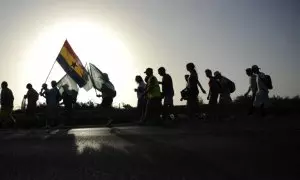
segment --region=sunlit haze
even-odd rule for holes
[[[271,95],[292,96],[299,94],[298,75],[300,64],[300,3],[296,0],[225,0],[96,0],[75,1],[61,0],[29,0],[25,1],[13,0],[1,0],[0,5],[0,23],[1,27],[0,40],[0,81],[7,81],[15,96],[15,107],[20,106],[22,98],[26,91],[26,84],[31,82],[35,89],[39,91],[66,38],[84,65],[92,62],[102,71],[108,74],[117,91],[117,96],[114,101],[114,106],[124,102],[136,106],[136,95],[133,90],[136,86],[134,79],[136,75],[144,76],[144,72],[147,67],[152,67],[158,79],[157,68],[164,66],[173,78],[175,91],[175,104],[183,104],[179,100],[179,91],[185,87],[184,75],[187,74],[185,64],[189,62],[195,62],[201,83],[208,89],[208,82],[203,71],[207,68],[220,71],[236,83],[237,89],[233,96],[241,95],[248,89],[248,79],[245,73],[245,69],[253,64],[259,65],[263,72],[271,75],[275,89],[271,91]],[[95,90],[86,92],[82,89],[79,93],[78,101],[85,102],[91,100],[98,103],[102,101],[95,96]],[[58,80],[65,74],[57,62],[47,82]],[[207,96],[199,94],[204,100]]]

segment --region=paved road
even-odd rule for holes
[[[164,180],[215,179],[299,179],[299,150],[300,134],[298,130],[272,133],[212,133],[201,131],[192,132],[176,129],[167,129],[151,127],[121,127],[117,128],[52,129],[49,133],[45,130],[34,130],[0,131],[0,180],[23,179],[56,179],[70,179],[137,180],[160,179]]]

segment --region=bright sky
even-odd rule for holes
[[[156,69],[163,65],[173,78],[176,93],[175,103],[179,104],[179,91],[185,87],[184,77],[186,73],[185,64],[192,61],[196,64],[201,83],[208,89],[207,80],[204,74],[206,68],[219,71],[236,83],[237,89],[233,96],[244,93],[248,86],[248,79],[243,70],[253,64],[259,65],[264,72],[271,75],[275,89],[270,93],[282,96],[296,96],[300,91],[298,73],[300,65],[300,1],[295,0],[177,0],[42,0],[0,0],[0,51],[1,55],[0,66],[0,81],[6,80],[15,95],[15,107],[20,106],[22,98],[26,91],[26,84],[31,82],[36,90],[39,90],[59,52],[64,40],[68,39],[71,45],[83,63],[92,62],[103,71],[108,73],[117,90],[116,104],[124,102],[132,105],[136,105],[136,95],[133,90],[136,86],[134,79],[137,74],[143,75],[144,70],[148,67]],[[95,95],[94,91],[87,92],[80,90],[79,100],[84,102],[90,100],[101,102]],[[64,74],[62,68],[56,64],[49,80],[59,80]]]

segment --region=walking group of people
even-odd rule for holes
[[[58,83],[55,81],[51,81],[51,88],[48,88],[48,85],[45,83],[43,84],[40,92],[39,93],[33,88],[32,84],[28,83],[26,87],[28,91],[27,92],[23,99],[22,105],[26,112],[27,117],[37,119],[36,113],[37,107],[37,102],[40,96],[44,97],[46,101],[46,109],[45,113],[46,117],[46,127],[61,125],[65,124],[65,120],[70,121],[72,117],[72,113],[75,102],[76,104],[78,92],[74,90],[70,89],[68,84],[63,84],[60,88],[57,87]],[[16,121],[12,114],[14,105],[13,107],[14,99],[13,92],[8,88],[8,84],[5,80],[1,85],[1,105],[0,122],[0,126],[6,127],[10,127],[16,125]],[[107,108],[112,107],[113,98],[117,95],[112,84],[105,82],[110,82],[107,74],[103,73],[103,84],[100,90],[101,94],[98,94],[95,96],[103,98],[102,99],[101,107]],[[63,104],[64,106],[64,118],[59,118],[59,106]],[[24,108],[27,100],[27,104],[26,109]]]
[[[48,88],[47,84],[43,84],[40,93],[37,92],[29,82],[26,86],[28,92],[24,95],[24,99],[23,101],[27,100],[26,115],[32,118],[36,118],[37,102],[40,96],[44,97],[46,101],[46,127],[55,126],[59,124],[64,122],[58,122],[58,108],[60,104],[64,104],[65,114],[67,118],[70,118],[73,105],[76,101],[77,96],[77,92],[70,90],[67,84],[62,86],[64,92],[60,93],[56,81],[51,81],[51,89]],[[1,105],[0,122],[0,126],[8,127],[15,125],[16,121],[12,114],[13,110],[13,106],[14,98],[12,91],[8,88],[8,84],[5,80],[1,85],[2,88],[1,93]]]
[[[173,111],[174,103],[173,104],[174,91],[172,78],[163,66],[158,69],[158,74],[162,77],[161,82],[156,78],[152,68],[147,68],[145,72],[145,80],[140,76],[136,76],[135,81],[139,84],[135,91],[137,93],[138,101],[137,106],[139,119],[140,123],[154,122],[155,123],[162,123],[161,119],[166,120],[174,120],[175,116]],[[35,90],[29,82],[26,87],[28,90],[24,97],[27,101],[26,115],[34,117],[36,112],[37,102],[40,95],[46,99],[46,111],[48,126],[56,126],[58,123],[58,109],[59,105],[64,104],[65,112],[67,119],[71,118],[73,106],[77,98],[77,92],[69,89],[67,84],[62,86],[64,92],[60,93],[56,81],[51,81],[51,89],[48,89],[47,84],[43,84],[40,93]],[[224,76],[218,71],[213,72],[209,69],[204,70],[208,80],[209,89],[207,98],[211,111],[208,116],[213,119],[221,116],[218,111],[219,108],[232,102],[231,93],[235,92],[235,84],[229,79]],[[255,109],[259,108],[263,117],[266,114],[265,109],[269,104],[269,98],[268,96],[269,90],[273,88],[270,76],[262,73],[257,65],[253,65],[252,68],[247,68],[246,73],[249,77],[249,86],[248,90],[245,94],[246,97],[252,91],[252,103],[248,113],[252,115]],[[190,119],[199,118],[200,113],[199,100],[199,87],[203,94],[207,93],[199,81],[195,65],[192,63],[187,63],[186,70],[190,73],[184,76],[186,82],[186,86],[181,92],[181,100],[187,100],[187,105],[188,115]],[[8,87],[8,82],[1,82],[1,102],[0,125],[15,124],[16,121],[12,115],[14,98],[12,91]],[[111,107],[113,99],[117,94],[113,87],[107,87],[109,91],[103,86],[102,96],[96,95],[102,98],[102,107]]]
[[[166,73],[166,69],[163,67],[158,68],[158,74],[163,78],[159,82],[153,73],[153,69],[147,68],[145,72],[146,75],[144,80],[140,75],[136,76],[135,80],[139,86],[135,90],[137,93],[138,103],[137,103],[139,119],[140,123],[146,123],[153,120],[156,121],[161,121],[160,115],[163,120],[174,119],[174,112],[172,112],[174,92],[172,77]],[[235,83],[223,75],[218,70],[213,73],[210,69],[206,69],[205,72],[206,76],[209,80],[208,84],[209,88],[207,99],[210,107],[209,118],[212,119],[220,119],[229,115],[222,113],[219,112],[220,108],[224,107],[232,102],[231,94],[236,91]],[[271,78],[260,71],[260,69],[257,65],[253,65],[252,68],[247,68],[246,73],[250,78],[250,83],[249,88],[245,96],[248,96],[251,91],[252,93],[252,103],[248,114],[252,114],[256,108],[260,108],[262,117],[266,114],[265,109],[269,104],[269,98],[268,96],[269,90],[273,88]],[[186,83],[186,87],[180,92],[181,96],[181,101],[186,99],[189,119],[200,118],[199,95],[199,87],[203,94],[207,94],[199,80],[195,65],[192,63],[187,63],[186,70],[190,73],[184,76]]]
[[[160,118],[161,114],[163,119],[169,118],[173,118],[172,109],[174,105],[173,100],[174,92],[173,83],[172,79],[170,75],[166,73],[166,69],[163,67],[158,68],[158,74],[162,77],[162,81],[158,81],[158,79],[154,76],[152,68],[147,68],[145,72],[146,76],[145,79],[145,83],[141,76],[136,76],[135,80],[138,84],[138,88],[134,90],[137,92],[138,102],[137,108],[139,112],[140,123],[145,123],[150,120],[155,123],[159,123]],[[161,101],[163,98],[163,109]],[[161,92],[160,84],[163,87]]]

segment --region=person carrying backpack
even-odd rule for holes
[[[215,77],[219,83],[221,87],[220,97],[219,102],[219,104],[228,104],[232,103],[232,100],[230,94],[234,92],[235,90],[235,86],[233,82],[227,78],[221,75],[222,74],[218,71],[217,70],[214,74]]]
[[[24,99],[27,99],[27,103],[26,114],[30,116],[34,116],[36,112],[37,102],[39,98],[39,94],[37,92],[32,86],[29,82],[26,87],[28,90],[26,94],[25,96],[24,94]]]
[[[252,114],[255,108],[260,108],[261,112],[261,115],[264,116],[266,115],[265,108],[270,105],[269,95],[269,89],[271,89],[273,88],[271,79],[269,75],[265,75],[264,73],[260,72],[260,68],[256,65],[253,65],[252,68],[253,73],[256,75],[256,79],[258,91],[255,98],[253,105],[253,109],[252,112],[249,113]]]

